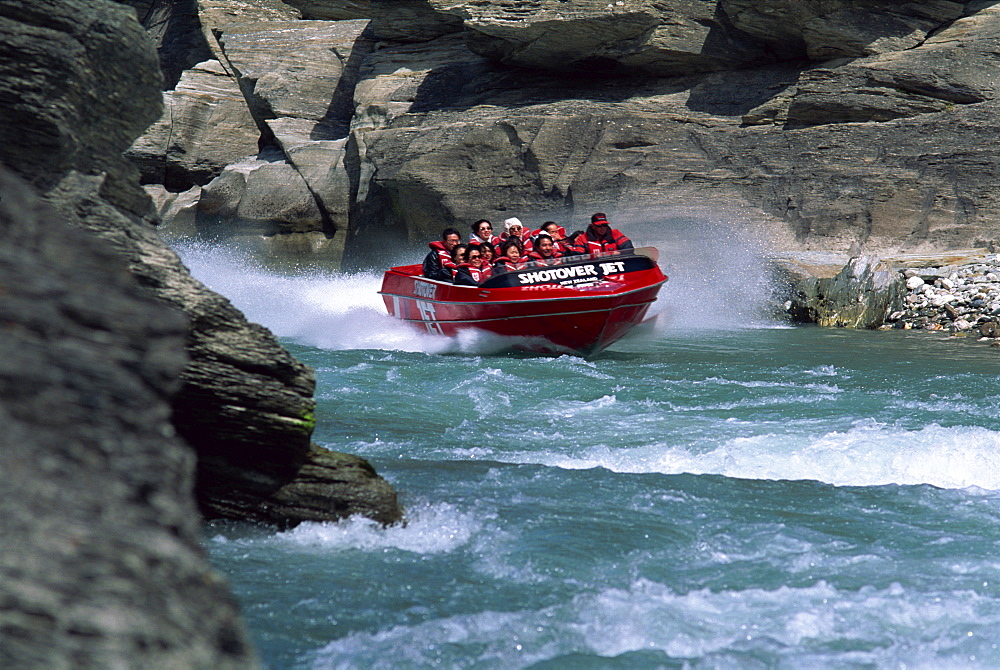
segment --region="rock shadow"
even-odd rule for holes
[[[198,13],[197,0],[152,0],[144,14],[137,17],[157,47],[161,70],[164,78],[162,90],[174,90],[184,72],[202,62],[215,58],[205,38]]]
[[[347,60],[343,65],[343,70],[324,116],[311,130],[310,140],[332,140],[345,138],[349,135],[351,122],[354,112],[354,94],[361,75],[361,68],[365,58],[374,51],[376,42],[369,24],[353,43]]]
[[[689,110],[725,117],[740,117],[767,102],[798,82],[802,72],[811,67],[807,63],[800,62],[793,64],[772,66],[761,68],[711,73],[702,76],[698,82],[691,86],[686,106]]]

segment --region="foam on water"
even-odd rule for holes
[[[841,486],[862,486],[930,484],[942,488],[960,489],[972,487],[1000,491],[1000,433],[980,427],[944,427],[932,424],[917,430],[906,430],[863,420],[847,431],[835,431],[816,435],[772,434],[726,439],[710,452],[699,453],[674,444],[662,443],[627,449],[596,445],[573,454],[539,451],[491,454],[491,458],[519,463],[533,463],[569,469],[601,467],[622,473],[716,474],[745,479],[785,480],[814,480]]]
[[[307,551],[327,553],[355,549],[367,551],[394,549],[426,555],[450,552],[468,543],[473,536],[481,531],[492,515],[488,512],[462,510],[448,503],[415,504],[407,509],[406,524],[386,528],[367,518],[355,516],[336,523],[303,523],[291,530],[270,535],[262,539],[230,540],[223,535],[217,535],[210,541],[218,543],[244,543],[258,552],[269,547],[295,552]]]
[[[820,667],[827,663],[885,667],[995,667],[1000,655],[990,633],[1000,622],[1000,601],[972,592],[919,593],[894,584],[884,588],[865,587],[857,591],[840,590],[821,580],[808,587],[711,591],[707,589],[679,593],[662,584],[640,578],[626,588],[604,589],[575,596],[571,601],[534,611],[486,612],[428,620],[418,624],[394,626],[374,633],[356,633],[332,642],[311,656],[313,668],[421,666],[523,668],[547,660],[562,659],[569,667],[582,656],[613,658],[636,652],[658,652],[653,659],[697,659],[711,667],[775,666]],[[850,651],[841,647],[849,640]]]
[[[233,248],[199,243],[187,243],[176,246],[177,251],[194,276],[209,287],[225,296],[251,320],[267,327],[279,337],[287,337],[309,345],[331,350],[352,349],[380,349],[440,353],[461,349],[462,345],[444,337],[423,332],[389,316],[378,293],[381,286],[381,275],[369,273],[287,276],[256,268],[250,259]]]

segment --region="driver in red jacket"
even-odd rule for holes
[[[633,249],[635,245],[621,231],[611,228],[606,216],[604,213],[599,212],[592,215],[590,224],[584,233],[576,235],[573,239],[569,240],[567,246],[571,253],[582,254],[595,254]]]

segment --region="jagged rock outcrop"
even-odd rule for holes
[[[182,667],[253,668],[257,665],[235,602],[222,579],[211,568],[199,545],[200,520],[191,494],[195,456],[172,427],[170,401],[187,360],[184,347],[188,326],[181,314],[148,296],[105,242],[69,226],[26,185],[0,165],[0,335],[0,573],[0,666],[5,668],[114,667]]]
[[[758,39],[783,59],[805,58],[814,61],[861,57],[883,53],[900,52],[917,46],[941,26],[962,16],[965,10],[965,3],[946,0],[934,0],[930,2],[899,2],[891,0],[722,0],[719,5],[734,27]]]
[[[882,326],[890,315],[901,309],[907,289],[902,275],[888,264],[873,256],[864,255],[854,258],[833,278],[808,277],[797,283],[787,310],[797,320],[830,327],[872,329]]]
[[[675,76],[695,72],[737,68],[770,59],[761,42],[731,26],[726,15],[716,4],[697,0],[684,0],[667,3],[648,0],[621,0],[609,3],[604,0],[588,0],[566,3],[539,0],[481,3],[456,3],[449,0],[429,0],[429,4],[441,13],[463,17],[468,47],[477,54],[515,66],[563,71],[569,69],[639,72],[656,76]]]
[[[162,302],[180,308],[190,319],[186,348],[191,359],[180,376],[181,388],[172,400],[174,429],[198,452],[197,489],[201,509],[209,515],[225,515],[285,524],[307,519],[332,520],[357,512],[388,523],[399,519],[400,511],[392,489],[363,460],[322,451],[309,442],[314,420],[313,379],[310,369],[294,360],[267,329],[248,322],[227,300],[196,282],[156,232],[151,203],[138,184],[137,172],[120,154],[160,113],[160,70],[156,54],[130,8],[115,3],[72,0],[5,2],[0,12],[9,27],[0,37],[0,123],[10,140],[0,143],[0,159],[31,183],[65,222],[103,238],[123,260],[134,278]]]
[[[141,172],[141,178],[144,183],[163,185],[175,192],[206,184],[227,166],[257,152],[259,145],[260,132],[237,83],[218,60],[206,60],[184,71],[174,89],[163,93],[164,114],[130,147],[129,155]]]
[[[551,218],[575,228],[594,210],[610,212],[617,222],[666,220],[675,214],[737,219],[737,229],[751,223],[780,251],[844,251],[858,243],[874,254],[980,246],[1000,236],[1000,163],[993,128],[1000,113],[993,59],[1000,48],[1000,11],[993,2],[861,2],[857,0],[778,0],[663,3],[644,0],[568,3],[552,0],[477,2],[449,0],[372,0],[370,25],[355,42],[336,92],[354,91],[349,133],[310,150],[309,162],[292,158],[296,142],[274,142],[317,195],[325,184],[323,200],[338,233],[347,231],[344,266],[355,267],[382,263],[380,249],[402,243],[417,247],[445,226],[516,215],[532,225]],[[241,54],[241,68],[268,71],[294,50],[277,39],[270,54],[261,42]],[[266,128],[280,139],[282,125],[304,140],[302,120],[278,115]],[[249,30],[216,25],[218,54],[240,42],[224,35]],[[305,91],[303,80],[321,73],[296,75],[296,86]],[[305,164],[320,175],[306,177]]]

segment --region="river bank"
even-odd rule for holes
[[[882,257],[857,255],[839,266],[845,259],[829,254],[801,255],[779,259],[776,265],[784,276],[791,295],[783,306],[794,321],[818,323],[825,326],[946,332],[957,337],[977,337],[985,342],[996,342],[1000,336],[1000,254],[986,248],[925,254],[906,254]]]

